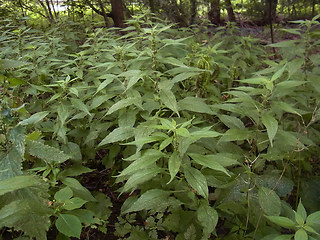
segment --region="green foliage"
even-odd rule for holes
[[[83,174],[94,168],[107,170],[109,174],[102,182],[125,199],[115,225],[116,235],[121,239],[210,239],[214,237],[221,239],[317,239],[319,230],[318,222],[317,195],[310,197],[303,186],[318,185],[319,128],[316,123],[319,119],[319,41],[313,27],[319,24],[316,17],[311,21],[299,21],[300,26],[295,30],[301,36],[293,41],[286,41],[263,47],[257,39],[233,35],[239,30],[231,24],[219,29],[211,41],[201,42],[206,37],[198,32],[192,38],[188,29],[176,29],[159,21],[151,21],[147,14],[131,21],[129,26],[120,34],[112,29],[89,28],[81,32],[51,28],[44,32],[21,26],[2,25],[0,76],[1,88],[0,117],[0,227],[22,232],[26,238],[46,239],[48,229],[57,229],[59,238],[79,237],[88,228],[97,228],[105,233],[111,211],[112,201],[102,193],[90,191],[83,186]],[[278,48],[281,59],[273,60],[267,55],[271,47]],[[287,229],[284,235],[281,228]]]

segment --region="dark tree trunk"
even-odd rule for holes
[[[54,22],[54,16],[53,16],[50,4],[49,0],[46,0],[46,3],[48,11],[49,17],[51,20],[50,22]]]
[[[38,2],[41,6],[45,12],[45,16],[48,20],[51,24],[52,23],[54,22],[53,17],[51,12],[51,17],[47,7],[45,5],[41,0],[38,0]]]
[[[278,3],[278,0],[266,0],[265,11],[264,17],[265,15],[264,23],[266,23],[270,24],[270,17],[271,15],[271,19],[273,23],[276,17],[276,11]]]
[[[156,12],[155,8],[155,4],[154,0],[149,0],[149,4],[150,10],[153,14],[154,13]]]
[[[231,0],[225,0],[226,9],[228,14],[228,17],[229,21],[234,22],[236,22],[235,16],[231,2]]]
[[[124,26],[124,9],[122,0],[111,0],[111,4],[112,8],[111,16],[114,22],[114,26],[117,27],[123,28]]]
[[[316,16],[315,15],[315,10],[316,0],[313,0],[312,3],[312,17]]]
[[[191,6],[191,14],[190,23],[191,25],[194,24],[195,19],[197,14],[197,0],[190,0]]]
[[[220,0],[211,0],[210,2],[210,6],[211,8],[209,12],[208,13],[208,17],[211,22],[211,23],[219,25],[221,22],[221,17]]]

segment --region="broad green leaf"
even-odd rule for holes
[[[272,107],[277,108],[279,108],[284,111],[290,113],[296,114],[300,116],[301,116],[297,111],[297,110],[287,103],[284,102],[274,101],[272,105]]]
[[[87,201],[96,201],[96,200],[92,195],[90,192],[90,191],[80,184],[78,180],[74,178],[65,178],[65,177],[61,179],[61,182],[72,189],[73,192],[75,197],[79,197]]]
[[[49,111],[42,111],[44,112],[39,112],[34,114],[27,119],[24,120],[19,122],[18,125],[22,125],[23,126],[28,125],[35,124],[39,122],[49,114]]]
[[[283,67],[276,72],[274,72],[276,73],[272,76],[271,81],[272,82],[276,80],[281,77],[283,73],[286,68],[286,65],[283,66]]]
[[[40,142],[28,140],[27,142],[26,140],[26,147],[29,154],[38,158],[50,164],[56,163],[60,163],[64,162],[70,158],[70,156],[64,153],[58,149],[44,144]]]
[[[131,207],[123,212],[121,213],[123,214],[136,211],[147,210],[151,209],[159,207],[157,206],[164,203],[162,202],[167,202],[167,200],[170,194],[171,193],[160,189],[153,189],[144,193],[139,197],[137,201],[133,203]]]
[[[265,187],[261,187],[258,192],[258,198],[260,206],[265,214],[269,215],[278,216],[280,215],[281,209],[281,201],[277,194],[271,189]]]
[[[181,127],[177,129],[176,130],[176,134],[183,137],[189,137],[190,135],[189,131],[185,128]]]
[[[299,29],[281,29],[282,31],[292,34],[299,35],[300,37],[301,33],[300,31],[302,30]]]
[[[79,218],[73,215],[69,214],[60,214],[58,218],[55,223],[56,226],[58,231],[69,237],[75,237],[79,239],[82,230],[82,226],[80,221]]]
[[[161,142],[160,146],[159,147],[160,152],[161,151],[166,148],[166,147],[172,143],[173,139],[173,137],[168,137],[170,138],[167,138]]]
[[[206,236],[209,236],[214,230],[218,222],[219,217],[217,212],[214,208],[209,206],[206,202],[201,202],[201,203],[197,210],[197,218],[203,228],[203,230]]]
[[[153,149],[149,149],[145,151],[143,155],[132,163],[126,168],[121,172],[120,176],[127,175],[132,173],[138,170],[146,168],[152,165],[153,164],[162,157],[163,157],[166,155],[160,151]]]
[[[176,151],[174,151],[170,157],[168,161],[168,166],[169,172],[171,177],[168,183],[166,184],[169,184],[174,178],[178,172],[179,171],[182,160],[180,157],[178,152]]]
[[[103,79],[105,79],[101,84],[100,83],[96,91],[96,95],[99,92],[111,83],[116,77],[115,75],[111,74],[108,74],[104,75],[100,77],[98,78],[101,79],[102,79],[103,76]]]
[[[33,199],[28,199],[29,195],[22,194],[24,199],[13,201],[6,205],[0,209],[0,228],[6,227],[15,229],[17,231],[23,231],[27,235],[38,240],[46,240],[48,231],[50,226],[50,217],[53,213],[48,207],[46,202],[40,202]]]
[[[289,41],[284,41],[268,45],[268,46],[273,47],[288,48],[292,48],[293,50],[296,46],[296,42],[298,41],[294,40],[287,40]]]
[[[300,199],[297,209],[297,213],[303,220],[303,222],[306,221],[307,217],[307,213],[302,203],[301,199]]]
[[[238,118],[233,116],[225,115],[220,115],[219,118],[223,124],[225,124],[227,127],[232,128],[244,129],[245,127],[242,121]]]
[[[300,230],[297,230],[294,236],[294,240],[308,240],[308,235],[306,231],[302,229],[298,229]]]
[[[55,193],[54,197],[56,201],[63,202],[67,201],[69,199],[73,196],[73,192],[71,188],[69,187],[65,187],[59,190],[59,191]]]
[[[315,212],[309,215],[306,220],[306,224],[309,225],[319,225],[320,223],[320,211],[316,211],[318,212]]]
[[[38,179],[34,176],[17,176],[10,178],[0,181],[0,196],[13,191],[24,188],[33,186],[40,185],[41,183],[39,179]]]
[[[293,229],[295,226],[296,225],[295,222],[294,222],[288,218],[280,216],[266,216],[267,219],[276,224],[282,227],[290,229]]]
[[[70,99],[72,106],[73,106],[79,110],[82,111],[88,115],[91,116],[91,112],[90,114],[88,106],[83,103],[80,99],[72,98]]]
[[[133,97],[128,97],[130,98],[123,99],[115,103],[115,104],[111,106],[106,114],[107,115],[109,115],[123,108],[125,108],[131,105],[135,105],[136,104],[138,99]]]
[[[205,138],[213,138],[219,136],[223,135],[222,134],[218,132],[214,131],[211,131],[210,128],[212,127],[207,127],[200,129],[201,130],[194,131],[190,133],[191,136],[198,139]]]
[[[150,168],[144,168],[143,171],[138,171],[133,174],[129,177],[122,190],[121,189],[121,193],[130,191],[135,189],[141,184],[148,181],[153,178],[159,173],[161,172],[161,168],[157,167],[154,167]]]
[[[172,91],[167,89],[161,89],[160,92],[160,98],[164,105],[170,109],[174,112],[179,116],[178,107],[176,99]]]
[[[252,78],[240,80],[238,81],[241,82],[251,84],[265,85],[268,81],[265,77],[254,77],[256,78]]]
[[[206,177],[198,170],[192,167],[184,167],[184,174],[187,181],[193,189],[197,191],[198,194],[202,196],[206,199],[208,199],[208,189]]]
[[[29,63],[26,62],[17,60],[9,59],[0,59],[0,69],[7,70],[17,68],[19,68]]]
[[[70,112],[67,106],[63,103],[59,105],[57,111],[59,118],[60,121],[62,125],[64,125],[67,119],[70,116]]]
[[[107,144],[117,142],[126,140],[134,136],[134,129],[131,127],[120,127],[115,129],[110,133],[99,143],[98,147],[100,147]]]
[[[187,79],[198,75],[202,73],[200,72],[183,72],[175,76],[172,80],[172,82],[176,83],[179,82],[180,82]]]
[[[144,73],[140,70],[129,70],[125,72],[119,75],[119,76],[123,76],[127,79],[129,79],[127,83],[127,85],[126,90],[130,89],[132,86],[136,84],[139,80],[143,78]]]
[[[84,205],[87,201],[77,197],[69,199],[68,199],[63,206],[64,209],[68,210],[72,210],[80,208]]]
[[[270,141],[271,146],[273,146],[273,140],[277,132],[278,128],[278,123],[276,119],[269,114],[266,113],[262,115],[262,122],[267,129],[267,133]]]
[[[194,112],[203,113],[213,114],[213,112],[209,106],[204,102],[204,99],[195,97],[186,97],[178,102],[178,106],[180,110],[185,110]]]
[[[210,154],[209,156],[207,156],[200,154],[192,153],[187,154],[197,163],[201,165],[212,169],[218,171],[222,172],[229,176],[231,175],[228,172],[220,163],[216,162],[214,158],[210,158]]]
[[[230,129],[226,131],[221,138],[220,141],[231,141],[246,140],[252,138],[252,132],[248,130],[244,129]]]

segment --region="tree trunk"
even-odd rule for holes
[[[191,14],[190,23],[191,25],[194,24],[195,19],[197,14],[197,0],[190,0],[191,6]]]
[[[268,0],[266,1],[265,10],[265,14],[264,14],[265,16],[264,23],[266,23],[270,24],[270,16],[273,23],[274,19],[275,21],[276,16],[276,12],[278,1],[279,0]]]
[[[221,22],[221,17],[220,0],[211,0],[210,2],[210,6],[211,8],[209,12],[208,13],[208,17],[211,22],[211,23],[219,25]]]
[[[234,22],[236,22],[235,16],[231,2],[231,0],[225,0],[226,9],[228,14],[228,17],[229,21]]]
[[[44,10],[45,12],[45,16],[51,24],[52,22],[53,24],[53,18],[51,18],[48,10],[44,3],[40,0],[38,0],[38,2]],[[52,17],[52,14],[51,15]]]
[[[111,0],[112,11],[111,12],[111,16],[114,22],[114,26],[117,27],[123,28],[124,26],[124,9],[122,0]]]
[[[154,0],[149,0],[149,4],[150,10],[153,14],[154,13],[156,12],[155,8],[155,4]]]
[[[51,19],[50,23],[51,21],[53,24],[54,20],[54,17],[52,13],[51,6],[49,0],[46,0],[46,3],[48,11],[49,17]]]

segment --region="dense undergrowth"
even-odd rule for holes
[[[105,240],[113,234],[119,239],[172,239],[181,240],[214,239],[320,239],[319,163],[320,125],[320,77],[319,30],[313,26],[320,24],[317,20],[296,22],[297,29],[284,30],[293,35],[294,39],[266,46],[250,36],[241,36],[234,25],[219,28],[211,38],[200,29],[177,29],[160,21],[150,21],[147,16],[139,16],[130,21],[124,30],[93,28],[67,23],[61,23],[44,31],[34,29],[5,20],[1,22],[0,51],[1,112],[0,153],[0,225],[2,239],[56,239],[95,239],[90,235],[92,228],[105,234]],[[110,232],[109,224],[112,204],[110,196],[98,191],[90,191],[82,185],[84,176],[96,169],[108,171],[100,180],[118,197],[125,200]]]

